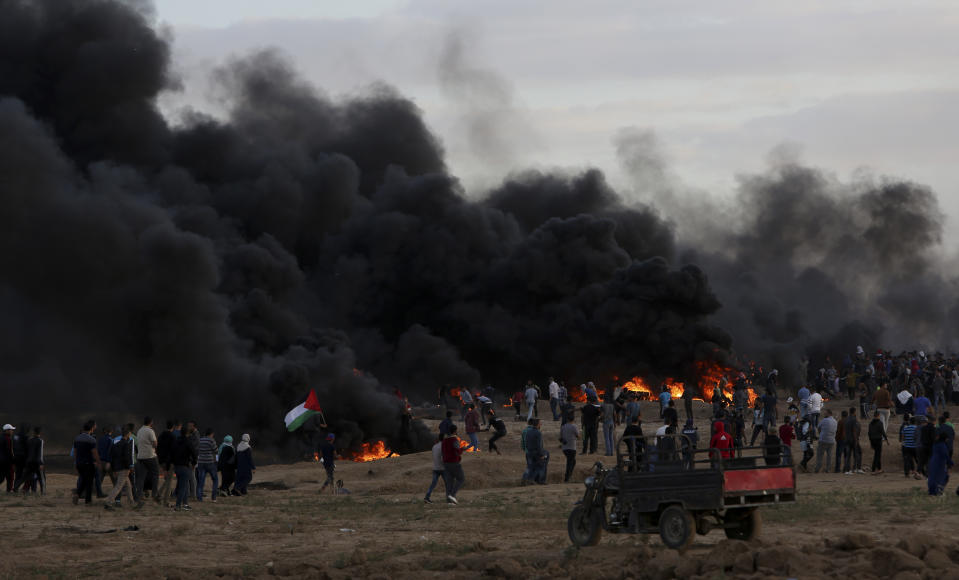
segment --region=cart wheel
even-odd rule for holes
[[[750,541],[757,537],[761,531],[762,523],[762,519],[759,510],[755,508],[743,509],[730,510],[725,517],[726,523],[735,523],[736,527],[728,527],[724,528],[727,538],[739,540]]]
[[[683,552],[691,544],[694,537],[695,527],[694,519],[690,513],[678,505],[672,505],[665,508],[659,517],[659,528],[661,539],[666,546]]]
[[[601,539],[602,529],[600,518],[601,514],[595,510],[587,516],[584,506],[576,506],[570,514],[568,521],[568,534],[573,544],[580,547],[593,546],[597,545]]]

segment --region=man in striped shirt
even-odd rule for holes
[[[216,461],[217,445],[215,438],[215,434],[213,428],[207,428],[204,436],[199,439],[197,454],[197,468],[198,478],[197,493],[196,497],[198,501],[203,501],[203,491],[207,473],[211,476],[212,482],[211,501],[215,503],[217,500],[217,493],[219,485],[217,473],[217,465]]]
[[[916,468],[918,456],[917,452],[918,444],[918,428],[914,419],[910,417],[906,416],[900,431],[900,440],[902,447],[904,473],[905,477],[913,477],[921,480],[921,476],[917,473]]]

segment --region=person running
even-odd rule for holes
[[[240,442],[236,449],[237,465],[237,471],[234,495],[246,495],[248,491],[248,486],[251,481],[256,470],[252,454],[251,439],[249,434],[243,434]]]
[[[447,480],[445,467],[443,462],[442,443],[445,437],[443,434],[439,434],[436,442],[432,448],[432,461],[433,465],[431,482],[426,492],[424,499],[424,503],[431,504],[431,495],[441,477],[444,484],[444,490],[449,490],[449,484]]]
[[[104,508],[109,510],[114,509],[114,502],[119,501],[120,495],[125,495],[131,505],[134,505],[131,477],[136,467],[136,458],[135,447],[131,438],[132,430],[126,425],[122,430],[120,441],[112,445],[111,463],[115,477],[113,477],[114,485],[112,490],[106,497]],[[142,507],[142,502],[137,505]]]
[[[502,455],[494,442],[507,435],[507,428],[505,422],[500,418],[491,410],[489,425],[487,426],[487,430],[493,429],[494,433],[490,438],[488,444],[490,453],[495,451],[498,455]]]
[[[564,479],[565,484],[569,482],[576,464],[576,453],[578,441],[580,437],[580,433],[578,428],[574,422],[570,421],[562,425],[560,429],[560,436],[561,448],[566,460]]]
[[[216,504],[218,493],[219,483],[217,473],[217,468],[216,455],[218,446],[215,440],[215,433],[213,428],[207,428],[203,437],[199,438],[199,443],[197,451],[197,468],[198,478],[196,498],[199,502],[203,502],[203,491],[205,486],[206,478],[209,475],[211,479],[211,502]]]
[[[443,440],[441,445],[444,469],[446,473],[447,495],[447,502],[453,504],[459,503],[456,496],[465,481],[465,476],[461,462],[462,450],[459,445],[459,439],[456,435],[457,427],[453,424],[450,435]]]
[[[101,462],[96,449],[97,441],[93,435],[97,426],[95,420],[89,420],[83,426],[83,430],[74,440],[73,446],[75,466],[79,476],[77,486],[73,494],[73,502],[76,506],[82,496],[86,505],[92,504],[92,497],[95,484],[96,471],[100,466]]]
[[[871,474],[876,475],[883,473],[882,466],[882,448],[883,442],[889,444],[882,419],[881,411],[877,410],[873,414],[873,418],[868,427],[868,436],[873,453],[873,459],[871,469]]]
[[[226,497],[232,495],[232,488],[236,479],[236,451],[233,445],[233,439],[231,435],[226,435],[218,449],[217,458],[217,466],[220,472],[220,492]]]

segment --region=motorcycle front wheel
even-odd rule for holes
[[[574,508],[569,517],[568,522],[568,530],[569,536],[573,544],[579,547],[596,546],[600,540],[602,533],[601,515],[598,510],[594,509],[588,515],[585,507],[581,505]]]

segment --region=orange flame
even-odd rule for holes
[[[474,452],[478,450],[476,449],[468,449],[466,448],[470,445],[468,441],[464,440],[465,439],[458,438],[459,442],[459,446],[462,451],[465,452]]]
[[[360,451],[355,453],[348,458],[352,461],[357,462],[368,462],[389,457],[393,452],[387,447],[383,441],[377,441],[373,443],[363,443]]]
[[[318,452],[314,452],[313,457],[313,461],[315,462],[319,462],[320,457]]]
[[[711,401],[715,391],[721,384],[723,377],[728,377],[734,374],[733,369],[727,369],[715,362],[697,361],[696,366],[698,377],[698,386],[703,398],[695,397],[699,400]],[[653,390],[645,380],[639,377],[635,377],[622,385],[623,389],[644,394],[649,398],[654,400],[658,398],[661,389]],[[685,391],[685,384],[668,377],[663,383],[668,388],[672,398],[681,398]],[[722,392],[727,399],[732,399],[734,391],[732,382],[728,382]],[[757,397],[756,393],[751,390],[747,389],[749,403],[751,406]]]

